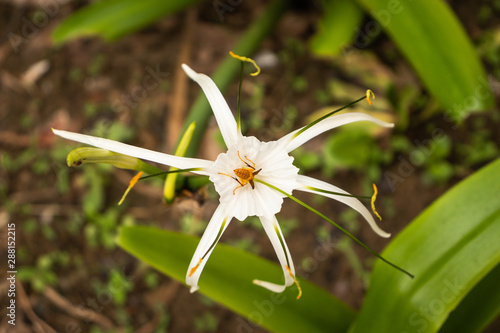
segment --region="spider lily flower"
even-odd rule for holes
[[[393,125],[366,114],[355,112],[329,116],[293,132],[275,141],[263,142],[252,136],[248,137],[241,134],[240,128],[228,105],[214,82],[206,75],[197,73],[184,64],[183,69],[189,77],[200,85],[209,101],[227,148],[227,152],[219,154],[215,161],[174,156],[137,147],[106,139],[58,130],[53,130],[55,134],[64,138],[138,158],[159,163],[209,177],[220,197],[220,203],[212,216],[189,265],[186,276],[186,282],[192,292],[197,290],[201,273],[217,243],[225,230],[233,219],[242,220],[250,216],[258,216],[272,244],[284,273],[284,285],[257,280],[252,282],[274,292],[283,292],[286,287],[296,283],[294,264],[275,215],[280,212],[285,194],[290,195],[296,190],[317,194],[342,202],[359,212],[378,235],[382,237],[391,236],[378,227],[370,212],[360,201],[341,189],[323,181],[299,174],[299,169],[293,165],[293,157],[288,154],[313,138],[324,132],[345,124],[361,121],[368,121],[384,127],[393,127]],[[274,190],[269,184],[282,191]]]

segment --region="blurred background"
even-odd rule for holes
[[[104,165],[90,165],[68,168],[65,156],[78,145],[53,136],[50,127],[105,137],[142,147],[170,153],[174,150],[192,104],[201,90],[180,70],[182,62],[210,77],[269,5],[266,1],[190,1],[188,5],[117,35],[85,36],[76,39],[65,21],[93,1],[2,0],[0,4],[0,200],[1,252],[7,254],[7,224],[16,224],[17,320],[14,330],[5,320],[8,283],[0,281],[1,332],[236,332],[267,332],[199,293],[191,294],[186,286],[159,273],[118,247],[114,241],[119,225],[143,224],[200,236],[219,201],[211,186],[195,188],[181,185],[173,204],[164,204],[161,179],[154,179],[138,183],[122,206],[117,205],[134,173]],[[449,188],[498,156],[500,143],[499,116],[492,103],[484,103],[482,112],[452,117],[430,85],[422,82],[420,71],[404,49],[366,14],[353,14],[355,24],[346,26],[348,38],[335,44],[335,50],[322,49],[322,40],[336,34],[324,30],[328,6],[319,1],[287,3],[287,7],[278,10],[263,39],[246,42],[252,56],[263,68],[259,77],[244,76],[242,91],[242,118],[245,133],[270,142],[335,108],[362,97],[369,88],[377,95],[371,107],[365,101],[354,107],[360,111],[373,112],[397,125],[392,131],[362,124],[351,125],[319,136],[294,152],[295,164],[307,174],[336,185],[352,193],[371,196],[371,183],[379,185],[378,210],[383,217],[381,227],[395,235]],[[362,304],[374,258],[324,220],[288,200],[278,217],[299,275],[312,281],[358,310]],[[500,97],[500,1],[446,1],[461,24],[485,70],[484,91],[491,87],[492,100]],[[375,235],[355,211],[335,202],[306,195],[298,195],[380,252],[389,241]],[[257,219],[250,218],[243,222],[233,221],[221,241],[277,262],[274,252]],[[225,150],[215,122],[210,118],[196,156],[212,159]],[[232,109],[236,110],[238,83],[236,74],[228,71],[223,93]],[[500,324],[498,318],[485,332],[499,332]],[[1,261],[2,272],[7,271],[5,259]]]

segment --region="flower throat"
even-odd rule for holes
[[[263,169],[256,170],[254,162],[250,160],[247,156],[244,156],[245,160],[241,158],[238,150],[238,156],[241,161],[247,166],[232,170],[237,177],[232,176],[224,173],[219,172],[219,174],[227,176],[233,179],[238,182],[240,186],[237,186],[233,191],[233,195],[235,195],[235,191],[240,188],[250,183],[253,190],[255,187],[254,181],[254,177]],[[250,166],[249,161],[251,164]]]

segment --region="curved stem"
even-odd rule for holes
[[[306,126],[304,127],[296,133],[294,134],[293,138],[295,138],[305,131],[321,121],[355,104],[367,98],[364,96],[340,108],[330,112],[327,114],[317,119]]]
[[[283,0],[275,0],[266,8],[266,12],[249,27],[236,45],[231,48],[234,53],[248,56],[252,55],[267,35],[268,36],[289,4],[289,1]],[[191,108],[188,116],[185,121],[184,131],[191,122],[196,121],[197,127],[194,132],[191,143],[185,156],[196,156],[204,133],[208,125],[212,112],[205,96],[201,93],[197,98]],[[233,82],[233,80],[240,68],[240,63],[234,60],[233,56],[228,55],[221,63],[216,71],[211,77],[222,92]]]
[[[258,179],[254,179],[254,181],[259,182],[285,195],[294,201],[303,206],[311,211],[329,222],[340,230],[352,239],[371,253],[386,263],[407,275],[412,278],[415,276],[404,269],[389,261],[361,241],[345,229],[333,221],[317,210],[308,205],[295,197],[276,187],[268,183]]]

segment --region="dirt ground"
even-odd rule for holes
[[[98,224],[109,216],[172,230],[182,230],[199,235],[218,202],[204,192],[181,192],[173,205],[165,206],[161,197],[161,187],[154,183],[139,183],[129,196],[125,208],[117,210],[116,205],[132,176],[130,172],[117,169],[98,169],[102,200],[96,203],[86,197],[93,193],[89,184],[93,178],[82,168],[67,168],[64,156],[77,145],[55,138],[50,127],[97,134],[112,123],[121,125],[112,132],[139,147],[171,152],[191,102],[201,90],[179,74],[180,63],[185,62],[197,71],[211,75],[248,25],[264,10],[265,2],[244,2],[221,21],[210,2],[161,20],[150,27],[109,44],[96,38],[79,39],[57,47],[51,42],[51,32],[65,18],[85,3],[79,2],[63,5],[44,27],[34,30],[25,42],[14,47],[7,37],[9,32],[20,34],[37,9],[36,1],[0,1],[0,154],[4,156],[0,169],[0,199],[1,251],[6,254],[5,224],[15,222],[17,227],[18,267],[26,268],[17,287],[20,310],[15,332],[226,332],[235,332],[246,320],[200,294],[191,294],[185,286],[152,270],[124,251],[108,243],[118,225],[113,221],[110,228]],[[297,110],[291,129],[303,125],[311,113],[325,106],[316,96],[318,91],[324,91],[331,79],[361,87],[367,82],[361,71],[375,73],[380,80],[393,80],[402,85],[422,86],[409,66],[386,35],[381,35],[351,66],[360,68],[358,72],[341,61],[320,60],[307,51],[307,43],[315,31],[319,13],[317,3],[292,7],[260,47],[256,57],[273,59],[254,83],[244,82],[243,99],[254,100],[257,87],[265,92],[259,103],[259,117],[249,115],[253,107],[243,105],[244,121],[270,123],[290,105]],[[343,237],[340,232],[300,206],[287,201],[279,218],[291,224],[286,238],[296,265],[302,268],[303,275],[356,309],[361,307],[366,287],[343,251],[337,250],[315,267],[308,267],[306,263],[314,249],[327,239],[334,244]],[[483,161],[457,172],[444,183],[429,183],[424,180],[425,168],[418,167],[392,190],[382,175],[379,185],[383,228],[395,235],[447,189],[488,162]],[[251,250],[268,259],[276,261],[274,252],[265,234],[250,223],[232,223],[221,241]],[[483,2],[451,1],[452,6],[474,41],[480,40],[485,30],[499,27],[498,18],[480,24],[473,14]],[[314,168],[307,173],[354,193],[363,193],[363,171],[342,169],[329,178],[320,168]],[[357,236],[379,252],[389,241],[377,237],[361,220],[353,225]],[[212,122],[198,156],[212,159],[222,150],[214,139],[216,126]],[[425,121],[415,121],[404,133],[410,142],[427,140],[430,133]],[[157,86],[141,95],[133,95],[144,76],[152,71],[161,72]],[[327,215],[340,221],[347,209],[337,202],[321,201],[317,206]],[[434,117],[454,143],[470,141],[466,130],[454,130]],[[290,130],[286,126],[278,127],[271,133],[263,133],[258,126],[250,126],[247,134],[277,139]],[[351,249],[367,272],[374,259],[358,246]],[[232,108],[236,105],[237,81],[224,93]],[[306,150],[319,152],[327,137],[323,136],[308,143]],[[114,282],[121,285],[113,300],[100,292]],[[397,172],[400,162],[395,158],[382,166],[382,172]],[[383,133],[376,142],[384,150],[390,145],[390,133]],[[473,116],[463,127],[469,128],[480,119],[492,120],[491,114]],[[499,126],[491,121],[492,141],[500,146]],[[97,205],[98,216],[92,218],[84,212],[90,210],[89,205]],[[380,84],[376,101],[386,99],[384,87]],[[486,332],[499,332],[500,324],[498,318]],[[8,331],[3,309],[0,332]],[[0,286],[2,305],[7,285],[4,281]],[[458,155],[450,154],[447,160],[457,164]],[[307,89],[299,90],[294,84],[307,83]],[[248,323],[253,332],[267,332]],[[315,201],[308,195],[298,195],[311,203]],[[113,280],[114,272],[126,278]],[[487,64],[488,73],[496,69]],[[495,90],[497,104],[500,91]],[[186,215],[193,217],[186,223]]]

